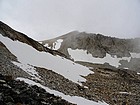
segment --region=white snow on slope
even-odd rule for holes
[[[54,46],[54,50],[58,50],[60,48],[61,44],[63,41],[63,39],[59,39],[55,42]]]
[[[130,62],[131,57],[127,57],[117,58],[116,56],[112,57],[110,54],[106,54],[106,57],[102,58],[97,58],[92,56],[92,54],[87,54],[87,51],[85,50],[78,50],[80,49],[73,50],[70,48],[68,48],[68,51],[72,58],[76,61],[82,61],[94,63],[101,64],[108,63],[113,66],[118,67],[119,67],[120,63],[118,62],[121,60],[128,60],[126,61]]]
[[[24,43],[22,43],[18,41],[13,41],[10,39],[6,37],[3,37],[0,33],[0,41],[2,41],[12,54],[13,54],[17,57],[19,62],[21,62],[21,64],[28,64],[39,67],[43,67],[52,70],[57,73],[60,74],[66,78],[67,78],[72,81],[81,85],[82,84],[77,81],[85,81],[87,80],[80,76],[81,75],[85,76],[93,72],[88,69],[88,68],[78,64],[73,64],[73,62],[64,58],[62,60],[62,57],[58,56],[54,56],[49,53],[44,52],[40,52],[36,50],[32,47]]]
[[[50,89],[42,85],[31,80],[19,77],[19,78],[16,79],[23,81],[22,80],[31,85],[36,85],[44,89],[48,92],[55,95],[55,96],[59,96],[63,98],[61,99],[64,99],[68,101],[69,102],[79,105],[109,105],[107,103],[103,102],[97,102],[91,101],[81,97],[75,96],[64,95],[63,93],[53,90]]]

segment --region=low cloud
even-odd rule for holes
[[[52,38],[66,33],[75,30],[84,31],[92,33],[99,33],[115,37],[126,38],[130,38],[139,37],[140,35],[140,21],[139,23],[140,15],[140,4],[139,0],[87,0],[89,1],[83,0],[60,0],[62,1],[54,0],[0,0],[0,20],[1,20],[6,23],[13,27],[15,29],[27,34],[31,37],[38,40],[42,40]]]

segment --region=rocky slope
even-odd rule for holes
[[[59,97],[57,97],[52,94],[46,92],[45,90],[34,85],[31,85],[33,86],[27,84],[23,81],[15,80],[10,75],[4,76],[0,74],[0,105],[74,105],[64,100]]]
[[[95,75],[91,74],[86,77],[87,81],[88,82],[82,83],[89,88],[90,92],[94,93],[97,96],[104,99],[105,101],[111,105],[139,105],[140,101],[140,94],[139,96],[140,90],[140,75],[139,75],[135,72],[130,70],[124,69],[117,69],[112,67],[108,68],[109,67],[104,67],[103,65],[99,65],[87,64],[82,64],[88,66],[95,68],[92,70],[96,73],[94,74]]]

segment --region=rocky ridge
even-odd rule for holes
[[[36,41],[32,39],[26,35],[13,29],[1,21],[0,22],[0,32],[3,36],[8,37],[14,41],[18,40],[19,41],[27,44],[31,46],[36,49],[36,50],[41,51],[49,52],[50,54],[64,56],[62,57],[66,57],[64,54],[55,50],[52,50],[46,47],[42,46],[42,44],[41,44]]]
[[[113,37],[105,36],[104,36],[100,34],[95,34],[82,32],[74,31],[64,35],[60,36],[53,39],[41,41],[43,45],[48,44],[48,45],[52,50],[55,47],[53,43],[57,42],[58,39],[63,39],[63,43],[62,41],[60,48],[57,50],[69,56],[69,54],[67,50],[68,48],[77,49],[87,50],[87,54],[88,53],[92,54],[93,57],[101,57],[101,58],[106,56],[106,52],[107,53],[113,56],[116,55],[118,57],[128,57],[130,56],[130,52],[140,53],[140,38],[130,39],[121,39]]]

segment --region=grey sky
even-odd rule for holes
[[[85,31],[91,33],[100,33],[106,35],[115,37],[128,38],[140,37],[140,0],[0,0],[0,20],[8,24],[15,29],[24,33],[37,40],[42,40],[55,37],[75,30],[81,31]]]

